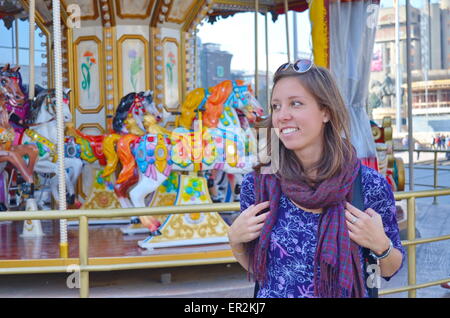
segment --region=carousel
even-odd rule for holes
[[[266,114],[254,92],[258,92],[258,77],[253,86],[240,80],[226,80],[213,87],[197,87],[198,65],[197,26],[206,20],[211,23],[244,12],[252,12],[276,18],[291,10],[301,12],[309,9],[312,23],[313,57],[316,64],[330,68],[338,80],[351,116],[352,141],[363,163],[385,174],[394,190],[402,190],[405,178],[401,161],[393,157],[391,123],[387,118],[381,127],[370,121],[365,111],[368,91],[369,71],[375,28],[367,22],[375,15],[372,1],[270,0],[251,1],[195,0],[5,0],[0,2],[0,19],[19,36],[18,21],[29,21],[30,33],[28,79],[22,78],[18,52],[14,61],[0,66],[0,102],[1,106],[0,135],[0,207],[4,211],[90,209],[108,211],[118,208],[136,208],[238,202],[240,179],[258,163],[258,134],[253,125]],[[132,263],[197,260],[205,264],[235,261],[228,244],[227,230],[237,212],[199,212],[193,213],[89,220],[89,261],[91,265],[127,264]],[[57,266],[77,263],[79,231],[78,220],[0,221],[0,267]],[[45,80],[37,84],[34,64],[35,32],[39,32],[46,62],[39,67]],[[258,70],[258,57],[256,53],[254,69]],[[288,49],[286,60],[292,60]]]

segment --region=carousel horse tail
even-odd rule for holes
[[[123,168],[118,177],[116,183],[122,183],[129,179],[133,177],[134,171],[136,169],[136,165],[134,157],[131,151],[132,144],[139,140],[140,137],[132,134],[127,134],[119,139],[117,143],[117,152],[119,159],[122,164]]]
[[[205,125],[210,128],[216,128],[219,122],[219,118],[223,112],[223,105],[227,100],[231,93],[233,88],[232,82],[228,80],[224,81],[213,87],[211,94],[206,103],[206,110],[203,116],[203,121]]]
[[[195,111],[200,105],[205,96],[205,92],[203,88],[197,88],[189,93],[186,98],[182,105],[180,110],[181,114],[178,118],[176,125],[176,128],[180,126],[187,129],[191,129],[192,123],[196,115]]]
[[[118,163],[119,159],[116,152],[115,146],[117,142],[122,136],[118,134],[112,133],[114,134],[107,135],[103,141],[102,146],[104,155],[105,155],[107,163],[103,172],[102,177],[104,178],[110,175],[116,170]]]

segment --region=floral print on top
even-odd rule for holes
[[[264,285],[259,287],[257,298],[314,298],[314,259],[317,242],[317,235],[318,223],[320,215],[305,211],[299,208],[288,198],[283,193],[280,199],[278,219],[272,231],[267,261],[267,280]],[[371,208],[382,216],[384,230],[393,243],[394,247],[400,250],[403,256],[401,268],[405,258],[405,250],[401,245],[396,217],[395,200],[390,186],[384,177],[373,169],[362,165],[361,174],[365,209]],[[240,198],[241,212],[255,203],[254,180],[254,171],[244,176]],[[360,248],[361,265],[363,263],[362,248]],[[391,277],[385,277],[387,281]]]

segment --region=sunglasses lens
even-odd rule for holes
[[[296,62],[293,67],[294,67],[295,71],[303,73],[308,71],[311,67],[312,65],[312,61],[305,59],[301,59]]]
[[[284,71],[289,67],[290,63],[286,63],[282,64],[278,69],[277,72]]]

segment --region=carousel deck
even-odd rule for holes
[[[104,265],[166,261],[174,261],[174,267],[177,261],[181,263],[186,260],[198,260],[208,264],[208,260],[223,258],[225,263],[233,262],[233,257],[228,244],[211,244],[165,248],[157,248],[150,251],[139,247],[136,241],[145,239],[147,235],[124,235],[119,229],[125,225],[111,224],[113,225],[89,225],[89,256],[91,265]],[[70,264],[78,263],[79,252],[78,247],[79,240],[78,231],[78,226],[70,226],[68,229],[69,259],[59,258],[59,221],[55,220],[40,221],[45,235],[38,238],[21,238],[23,221],[5,222],[0,222],[0,268],[11,267],[48,266],[64,266]]]

